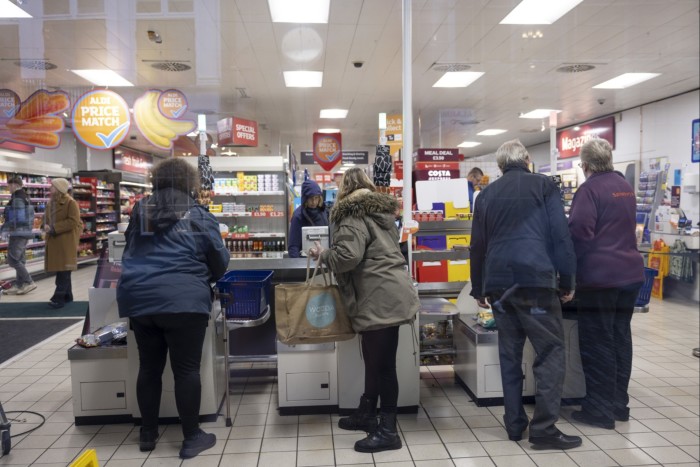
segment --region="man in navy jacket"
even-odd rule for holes
[[[565,303],[573,298],[576,262],[559,190],[549,178],[529,172],[530,155],[518,139],[503,144],[496,152],[496,159],[503,176],[486,187],[477,198],[472,229],[471,256],[472,293],[480,307],[488,308],[487,298],[491,303],[499,334],[499,354],[505,411],[504,420],[509,439],[519,441],[529,422],[529,442],[539,449],[570,449],[581,445],[581,437],[564,435],[555,425],[558,420],[565,368],[564,337],[560,299]],[[530,422],[522,405],[523,374],[522,357],[526,337],[530,340],[537,354],[533,367],[537,390],[535,411]]]

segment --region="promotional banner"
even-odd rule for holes
[[[151,155],[124,148],[114,149],[113,156],[113,165],[116,170],[144,175],[148,173],[153,164],[153,159]]]
[[[0,92],[0,143],[11,142],[43,148],[57,148],[60,144],[60,133],[64,128],[64,122],[62,117],[56,115],[70,108],[70,101],[68,95],[61,91],[51,92],[43,90],[36,91],[23,102],[14,91],[3,88]]]
[[[80,97],[74,106],[71,117],[73,133],[81,143],[91,148],[103,150],[116,147],[125,139],[128,134],[131,123],[129,107],[121,96],[109,90],[93,90]]]
[[[351,162],[357,165],[367,165],[369,157],[368,155],[368,151],[342,151],[342,159],[346,164]]]
[[[393,155],[401,149],[403,145],[403,141],[402,137],[403,131],[402,114],[387,115],[385,135],[386,141],[379,141],[380,145],[389,145],[390,155]]]
[[[258,126],[256,121],[248,120],[236,117],[228,117],[217,122],[217,138],[219,147],[258,147]]]
[[[459,162],[459,153],[458,149],[429,149],[418,149],[413,155],[413,162]]]
[[[611,116],[596,120],[564,130],[557,131],[557,148],[559,152],[559,159],[563,159],[577,157],[580,152],[580,148],[588,141],[596,137],[604,139],[608,141],[614,149],[615,147],[615,116]]]
[[[176,90],[161,91],[153,88],[136,100],[133,107],[134,120],[139,131],[149,142],[158,148],[165,150],[171,149],[174,141],[181,135],[186,135],[196,128],[196,122],[188,120],[182,120],[168,116],[182,115],[188,106],[183,94]]]
[[[313,145],[314,161],[321,166],[324,170],[329,171],[342,161],[342,138],[341,133],[321,133],[315,132],[313,135]]]

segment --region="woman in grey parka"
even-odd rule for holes
[[[308,252],[311,257],[318,258],[334,272],[343,299],[346,304],[354,330],[360,334],[365,368],[365,388],[358,408],[354,414],[339,420],[339,428],[351,430],[365,430],[370,434],[355,444],[355,450],[361,452],[376,452],[401,448],[402,444],[396,428],[396,413],[399,387],[396,371],[396,357],[400,325],[413,321],[419,308],[418,294],[405,268],[405,261],[400,249],[395,217],[399,207],[398,202],[389,195],[379,193],[367,175],[360,168],[352,168],[345,173],[340,185],[336,203],[330,216],[333,246],[324,250],[319,243]],[[376,404],[380,400],[379,423],[376,416]]]

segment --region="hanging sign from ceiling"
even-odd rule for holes
[[[110,90],[95,90],[86,93],[78,99],[73,108],[71,117],[73,133],[81,143],[91,148],[104,150],[116,147],[125,139],[128,134],[131,122],[129,107],[122,97]]]
[[[563,159],[577,157],[580,153],[581,147],[588,141],[596,137],[604,139],[608,141],[614,149],[615,147],[615,120],[614,116],[610,116],[563,130],[557,131],[557,148],[559,152],[558,159]]]
[[[62,116],[55,115],[66,110],[70,107],[70,101],[68,95],[61,91],[51,92],[43,90],[36,91],[22,103],[15,92],[4,88],[0,93],[0,142],[8,141],[43,148],[57,148],[60,144],[60,133],[65,127]]]
[[[182,135],[189,134],[196,126],[196,122],[189,120],[181,120],[177,118],[171,118],[167,115],[181,115],[187,107],[186,98],[183,102],[184,95],[178,91],[172,89],[164,92],[152,88],[136,100],[133,107],[134,120],[137,128],[148,141],[158,148],[165,150],[171,149],[174,141]],[[177,97],[182,94],[182,98]]]
[[[153,164],[153,159],[151,155],[122,147],[114,150],[113,155],[113,165],[116,170],[144,175],[148,173]]]
[[[158,104],[158,110],[166,117],[170,119],[178,119],[184,115],[188,107],[188,102],[186,96],[181,91],[174,89],[170,89],[162,92],[158,97],[157,106]]]
[[[230,117],[217,121],[218,145],[221,147],[258,147],[258,125],[256,121],[244,119],[236,117]]]
[[[403,141],[402,137],[403,131],[403,118],[402,114],[393,114],[388,116],[387,114],[385,135],[386,141],[382,141],[380,136],[379,145],[388,145],[390,149],[390,155],[393,155],[403,147]]]
[[[321,133],[315,132],[313,135],[313,150],[315,162],[321,166],[324,170],[329,171],[335,166],[342,161],[342,137],[341,133]]]

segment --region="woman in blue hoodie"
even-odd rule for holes
[[[303,182],[301,190],[301,205],[294,212],[291,221],[289,233],[289,244],[288,249],[289,257],[293,258],[297,258],[301,256],[302,241],[302,228],[312,226],[328,226],[328,220],[323,201],[322,191],[318,184],[310,179]]]

